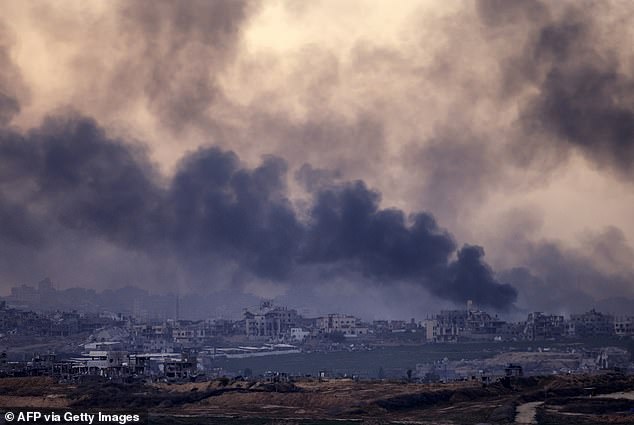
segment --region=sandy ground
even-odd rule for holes
[[[535,413],[540,410],[545,388],[554,396],[585,402],[585,388],[591,386],[608,394],[591,398],[599,403],[614,399],[634,399],[634,377],[604,376],[572,376],[525,378],[505,387],[500,383],[484,387],[479,382],[464,382],[448,384],[417,384],[400,381],[363,381],[341,380],[323,381],[311,380],[275,385],[249,381],[218,380],[207,382],[176,384],[127,385],[104,382],[90,382],[72,385],[60,384],[49,378],[0,378],[0,407],[70,408],[81,406],[112,408],[141,408],[165,417],[168,424],[170,417],[185,417],[187,425],[198,423],[196,418],[264,418],[285,421],[293,419],[324,421],[329,420],[382,421],[378,423],[459,424],[502,423],[535,424]],[[587,423],[631,423],[632,418],[622,413],[594,415],[589,412],[562,411],[555,405],[548,408],[546,413],[566,424],[578,424],[581,417]]]
[[[601,398],[621,399],[634,400],[634,391],[629,391],[631,392],[615,392],[615,393],[600,395],[596,397]]]
[[[536,411],[537,407],[543,404],[543,402],[530,402],[518,406],[516,412],[515,424],[537,424],[536,417]]]
[[[49,395],[51,396],[0,396],[0,407],[4,408],[7,407],[22,407],[45,408],[64,408],[69,406],[69,401],[63,396]]]

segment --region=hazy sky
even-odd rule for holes
[[[48,275],[61,286],[116,287],[132,284],[158,291],[212,291],[229,288],[256,295],[281,297],[290,303],[398,317],[476,299],[482,305],[510,313],[540,308],[563,313],[599,305],[625,311],[634,293],[634,8],[632,1],[464,1],[460,2],[344,0],[286,1],[5,1],[0,1],[0,254],[0,283],[5,293],[16,283],[33,283]]]

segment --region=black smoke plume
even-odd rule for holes
[[[191,259],[225,261],[258,278],[288,282],[303,267],[340,267],[357,274],[362,279],[382,284],[409,282],[423,285],[434,295],[457,302],[471,299],[482,305],[505,310],[515,301],[516,291],[510,286],[497,281],[491,268],[483,261],[484,251],[481,247],[467,245],[456,252],[456,241],[427,212],[407,215],[399,209],[380,209],[380,194],[366,187],[363,181],[332,183],[315,190],[309,209],[301,213],[288,199],[286,186],[287,166],[285,160],[266,156],[256,168],[245,167],[236,154],[212,147],[199,149],[182,159],[174,176],[168,179],[158,172],[143,150],[110,138],[93,120],[76,116],[51,118],[40,127],[24,135],[6,129],[0,136],[0,216],[4,218],[0,232],[3,244],[12,243],[35,250],[43,245],[56,243],[51,233],[60,228],[88,238],[102,239],[129,250],[155,255],[168,253],[184,265]]]

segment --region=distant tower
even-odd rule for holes
[[[180,311],[179,298],[180,298],[178,293],[177,292],[176,299],[176,310],[175,314],[176,316],[176,320],[179,320]]]
[[[474,304],[472,300],[468,300],[467,303],[467,311],[473,311],[475,309]]]

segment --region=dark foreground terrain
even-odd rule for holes
[[[589,376],[576,375],[520,378],[498,382],[484,386],[476,381],[445,384],[419,384],[394,381],[302,380],[291,383],[272,383],[222,379],[203,383],[169,384],[116,383],[97,381],[74,384],[59,384],[49,377],[0,378],[0,408],[29,407],[47,409],[69,408],[85,411],[93,409],[121,409],[149,413],[150,423],[200,424],[250,424],[405,423],[434,424],[501,424],[524,423],[551,424],[634,424],[634,378],[613,374]]]

